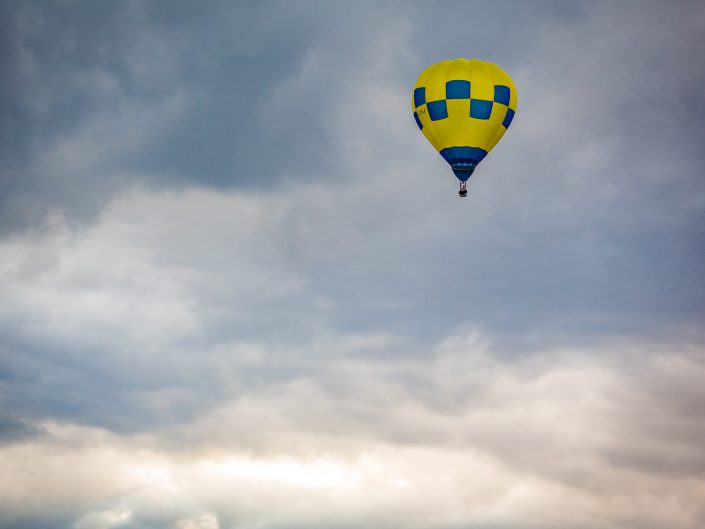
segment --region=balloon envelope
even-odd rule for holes
[[[463,182],[469,178],[477,165],[500,140],[511,123],[517,107],[517,93],[514,83],[509,75],[493,63],[476,59],[459,58],[454,60],[446,60],[430,66],[424,70],[418,79],[412,95],[412,110],[417,124],[426,138],[451,166],[458,179]]]

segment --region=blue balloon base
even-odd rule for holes
[[[458,165],[451,167],[456,177],[462,182],[467,181],[473,173],[475,169],[476,165],[469,165],[463,166]]]

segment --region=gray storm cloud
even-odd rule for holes
[[[705,72],[698,54],[705,39],[705,11],[698,3],[580,3],[406,4],[214,4],[133,2],[122,4],[16,2],[3,4],[0,185],[0,527],[225,529],[358,528],[698,528],[705,525],[703,266],[705,196],[701,122],[705,111]],[[521,97],[513,127],[472,178],[469,201],[458,201],[449,169],[418,133],[409,110],[410,87],[425,64],[454,56],[479,56],[501,64],[515,79]]]

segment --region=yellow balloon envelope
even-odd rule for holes
[[[517,107],[517,92],[511,77],[495,64],[477,59],[458,58],[437,63],[426,68],[420,76],[415,86],[412,99],[412,110],[417,124],[427,139],[451,166],[456,176],[461,182],[461,195],[467,181],[477,165],[500,140],[511,123]]]

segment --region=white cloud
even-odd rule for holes
[[[74,525],[74,529],[109,529],[113,527],[120,526],[131,519],[132,511],[125,509],[118,509],[116,510],[110,510],[91,513],[83,517]]]
[[[220,525],[219,525],[217,517],[209,513],[210,514],[205,514],[195,517],[186,518],[178,521],[176,525],[177,529],[219,529]]]
[[[705,357],[701,349],[647,351],[639,344],[604,350],[551,351],[525,360],[497,360],[487,339],[475,332],[449,337],[424,360],[367,363],[358,361],[331,362],[321,375],[303,380],[272,384],[226,402],[217,409],[185,425],[128,437],[84,427],[45,423],[46,438],[2,447],[2,474],[22,477],[4,484],[0,498],[4,510],[41,499],[50,509],[70,506],[78,512],[98,502],[106,508],[86,514],[77,526],[93,528],[122,516],[193,527],[230,526],[253,527],[349,525],[383,527],[525,526],[532,527],[652,527],[699,528],[705,487],[697,466],[683,467],[678,474],[652,466],[660,458],[699,457],[701,436],[658,426],[643,418],[670,413],[671,424],[699,420],[673,396],[643,382],[658,374],[664,384],[693,385],[702,375]],[[632,458],[647,450],[646,465]],[[693,396],[701,407],[705,396],[700,389]]]

